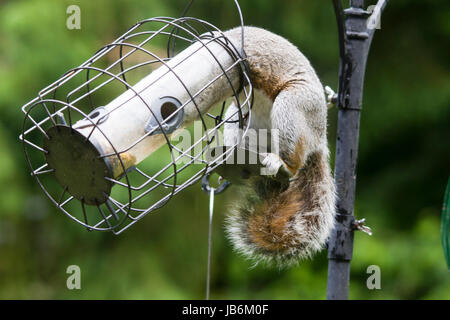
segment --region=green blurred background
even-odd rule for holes
[[[56,80],[67,70],[82,63],[99,48],[115,39],[140,19],[161,15],[179,16],[187,2],[180,0],[95,0],[1,0],[0,9],[0,299],[200,299],[204,298],[207,249],[208,199],[198,184],[182,192],[155,215],[148,216],[118,237],[108,233],[88,232],[57,211],[45,197],[29,173],[18,138],[23,120],[21,106],[33,98],[39,90]],[[376,32],[367,68],[361,128],[355,215],[359,218],[365,217],[375,235],[356,234],[351,273],[350,299],[450,299],[450,274],[446,267],[440,242],[440,211],[450,166],[450,79],[449,75],[450,1],[391,0],[382,19],[381,29]],[[233,188],[217,197],[214,225],[211,298],[220,299],[324,299],[326,292],[327,262],[325,251],[294,268],[283,270],[255,266],[233,252],[224,234],[223,224],[227,202],[233,201]],[[337,88],[338,60],[337,32],[331,1],[285,0],[241,0],[246,23],[268,29],[289,39],[310,59],[324,84]],[[206,19],[224,30],[239,23],[232,0],[197,0],[188,14]],[[68,290],[66,268],[71,264],[79,265],[82,273],[81,290]],[[71,3],[81,7],[81,30],[68,30],[66,9]],[[368,265],[378,265],[381,269],[381,290],[368,290],[366,285]],[[329,143],[334,154],[337,109],[329,112]]]

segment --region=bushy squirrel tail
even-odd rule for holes
[[[227,234],[236,249],[247,257],[257,262],[266,262],[273,263],[283,266],[294,264],[322,249],[334,225],[335,207],[335,188],[328,161],[328,156],[320,152],[310,154],[305,165],[292,179],[287,189],[283,190],[281,183],[276,180],[264,176],[252,178],[242,192],[244,199],[236,202],[227,220]]]

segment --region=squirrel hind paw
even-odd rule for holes
[[[272,153],[261,153],[260,156],[262,166],[260,174],[266,176],[275,177],[279,175],[283,176],[287,176],[291,177],[293,174],[288,168],[284,161],[276,154]]]
[[[277,181],[280,185],[279,191],[283,191],[287,189],[290,183],[290,179],[293,177],[293,173],[289,169],[286,164],[278,155],[271,153],[261,153],[260,156],[261,164],[264,166],[260,168],[260,175],[271,180]]]

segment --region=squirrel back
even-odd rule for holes
[[[313,68],[305,56],[289,41],[266,30],[254,27],[245,27],[245,48],[252,83],[256,89],[250,128],[257,129],[277,130],[278,142],[278,153],[261,153],[263,165],[272,171],[273,175],[252,176],[242,187],[241,198],[236,201],[227,219],[227,233],[235,248],[246,256],[257,261],[275,262],[280,265],[295,263],[322,249],[334,225],[335,207],[335,187],[329,164],[329,153],[326,135],[327,121],[327,109],[323,87]],[[224,134],[225,145],[234,145],[238,136],[238,125],[230,122],[225,125]],[[224,33],[238,49],[240,46],[241,28],[236,28]],[[227,109],[227,115],[231,115],[238,109],[233,102]],[[288,185],[279,179],[279,172],[285,172],[288,177]]]

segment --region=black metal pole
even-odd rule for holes
[[[350,263],[353,252],[353,237],[355,218],[353,213],[354,207],[356,176],[356,169],[359,137],[360,113],[362,105],[363,87],[366,63],[376,25],[368,25],[368,19],[371,14],[364,9],[364,0],[351,0],[349,9],[342,10],[341,0],[332,0],[337,18],[340,46],[340,60],[339,83],[337,104],[339,109],[338,114],[338,122],[335,167],[335,180],[338,198],[337,203],[336,226],[331,235],[328,246],[328,254],[329,264],[328,268],[327,299],[348,299],[350,272]],[[372,14],[380,15],[388,0],[380,0]]]

